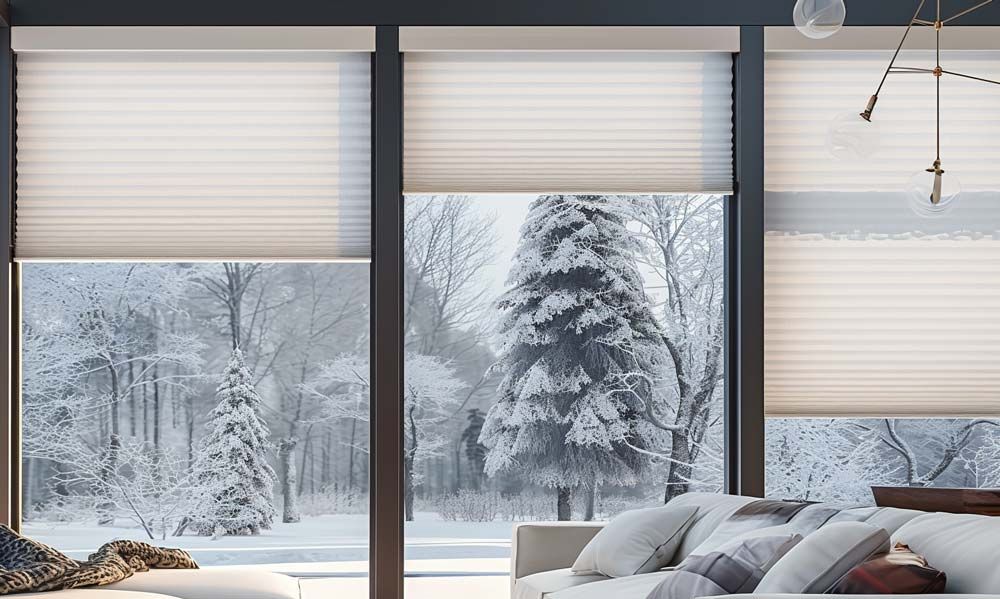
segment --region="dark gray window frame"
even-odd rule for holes
[[[262,0],[216,0],[183,10],[176,4],[135,2],[131,0],[16,0],[9,6],[0,0],[0,77],[0,130],[6,136],[0,146],[0,209],[0,246],[5,247],[9,276],[0,276],[0,295],[6,302],[0,313],[0,336],[8,340],[4,358],[0,360],[0,380],[10,381],[0,401],[0,522],[19,524],[19,341],[17,267],[13,262],[14,160],[14,74],[9,25],[94,26],[127,25],[378,25],[373,60],[373,175],[372,346],[373,392],[370,589],[373,599],[401,599],[403,595],[402,442],[401,413],[402,367],[402,82],[399,25],[536,25],[598,26],[605,25],[741,26],[741,49],[734,62],[734,192],[726,206],[727,328],[726,377],[726,492],[762,496],[764,489],[763,328],[763,104],[764,26],[791,26],[791,2],[784,0],[717,0],[710,2],[619,0],[611,5],[605,0],[508,0],[502,4],[433,0],[417,3],[404,0],[375,0],[337,3],[314,0],[289,0],[278,6]],[[848,25],[900,25],[912,13],[912,0],[885,0],[881,2],[849,2]],[[1000,26],[1000,4],[993,4],[962,20],[963,25]]]

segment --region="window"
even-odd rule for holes
[[[837,112],[871,94],[870,76],[886,66],[884,53],[833,51],[825,52],[774,52],[766,60],[766,111],[765,400],[767,416],[767,490],[772,496],[871,502],[870,484],[995,487],[1000,460],[996,442],[1000,425],[996,391],[999,378],[995,286],[1000,285],[997,198],[1000,182],[987,157],[995,151],[996,121],[984,116],[1000,108],[1000,96],[957,79],[942,87],[942,152],[964,189],[960,202],[950,213],[929,217],[912,210],[905,189],[907,176],[923,168],[934,147],[934,87],[919,78],[891,77],[879,99],[877,130],[851,128]],[[951,64],[984,73],[1000,73],[997,52],[953,51],[944,57]],[[918,50],[902,60],[928,58]]]
[[[268,564],[283,570],[298,562],[339,562],[331,567],[363,572],[367,554],[368,411],[344,409],[330,398],[329,371],[343,354],[368,356],[368,265],[361,264],[169,263],[25,263],[22,268],[23,308],[23,531],[81,560],[107,539],[130,538],[189,550],[201,565]],[[251,510],[224,498],[230,493],[246,493]],[[234,413],[226,406],[244,401],[254,410]],[[353,394],[355,406],[367,406],[366,391]],[[230,391],[238,384],[253,388],[246,396]],[[237,484],[221,475],[229,470],[239,476]],[[233,442],[240,459],[222,448]]]
[[[23,519],[26,533],[80,558],[111,538],[129,538],[188,549],[203,566],[253,564],[289,572],[332,573],[364,583],[368,568],[369,392],[363,381],[337,382],[345,368],[366,379],[370,320],[370,46],[372,31],[301,28],[294,33],[227,28],[208,32],[183,28],[141,36],[128,27],[107,33],[78,29],[55,50],[31,44],[32,31],[18,38],[29,48],[17,55],[17,187],[16,250],[22,289]]]
[[[484,562],[468,558],[491,558],[490,569],[505,571],[511,522],[562,519],[605,519],[627,509],[662,504],[664,500],[691,490],[722,491],[724,443],[723,196],[619,196],[551,195],[406,196],[406,370],[407,400],[406,459],[407,565],[416,572],[421,560],[448,558],[440,567],[453,571],[484,569]]]
[[[604,520],[626,509],[655,505],[689,490],[722,491],[724,452],[724,205],[731,186],[732,61],[729,53],[538,51],[496,52],[424,51],[404,55],[405,370],[404,481],[406,524],[406,572],[421,576],[450,573],[493,575],[504,586],[509,565],[511,524],[528,520]],[[408,578],[407,591],[420,593],[420,577]]]

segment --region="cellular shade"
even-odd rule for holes
[[[18,259],[142,259],[367,260],[370,255],[370,54],[314,51],[261,52],[187,51],[54,52],[22,53],[17,56],[17,189],[15,254]]]
[[[931,219],[913,212],[904,189],[909,176],[934,160],[934,78],[909,75],[889,76],[874,116],[881,126],[880,148],[869,160],[836,160],[826,148],[829,125],[840,114],[861,111],[886,65],[887,53],[825,52],[768,54],[766,61],[765,120],[765,410],[770,417],[988,417],[1000,415],[1000,185],[1000,89],[986,84],[952,79],[943,80],[942,150],[947,174],[960,177],[965,191],[954,211]],[[1000,75],[1000,55],[995,52],[947,53],[942,59],[957,70],[994,78]],[[914,64],[913,54],[905,55],[900,64]]]
[[[935,77],[925,74],[891,74],[879,95],[871,129],[877,129],[877,149],[869,159],[847,161],[835,159],[827,148],[836,118],[853,118],[864,109],[891,57],[891,52],[820,51],[767,53],[765,65],[765,184],[768,191],[823,192],[902,191],[913,173],[929,167],[935,158]],[[985,83],[946,75],[941,84],[942,159],[946,174],[957,176],[966,191],[1000,191],[1000,143],[1000,87]],[[1000,80],[1000,51],[944,51],[941,63],[949,70]],[[897,63],[904,66],[931,67],[935,64],[933,51],[904,51]]]
[[[406,54],[404,62],[404,190],[408,193],[575,193],[730,193],[732,186],[732,57],[726,52],[418,52]]]

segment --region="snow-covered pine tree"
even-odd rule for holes
[[[276,515],[273,499],[273,487],[277,477],[266,459],[270,449],[268,428],[259,413],[261,399],[254,386],[252,374],[246,365],[241,350],[234,349],[217,392],[219,403],[211,412],[206,434],[201,443],[194,468],[194,474],[199,497],[193,523],[201,535],[224,535],[257,534],[262,530],[270,528]]]
[[[531,205],[508,279],[509,290],[499,299],[501,348],[497,367],[503,376],[498,391],[498,402],[490,409],[480,439],[489,449],[485,467],[489,475],[513,471],[534,483],[557,489],[558,519],[569,519],[572,489],[608,484],[630,486],[637,482],[647,462],[647,427],[642,416],[652,403],[654,373],[662,358],[661,330],[649,306],[635,261],[638,243],[628,229],[627,204],[608,196],[542,196]]]

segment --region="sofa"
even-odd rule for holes
[[[678,564],[706,539],[737,510],[758,498],[706,493],[690,493],[671,500],[670,505],[697,507],[693,523],[687,528],[668,567],[654,572],[611,578],[598,574],[574,574],[570,568],[583,549],[602,528],[603,524],[588,522],[526,523],[514,528],[511,573],[512,599],[644,599],[664,578],[672,575],[670,567]],[[893,543],[901,542],[925,557],[930,564],[948,575],[945,592],[950,599],[1000,599],[1000,517],[925,512],[893,508],[876,508],[866,522],[885,530]],[[791,599],[797,595],[728,595],[727,599],[742,597],[760,599]]]
[[[137,573],[122,581],[106,586],[23,594],[17,596],[44,599],[300,599],[299,581],[295,578],[252,567],[220,567],[195,570],[154,570]]]

